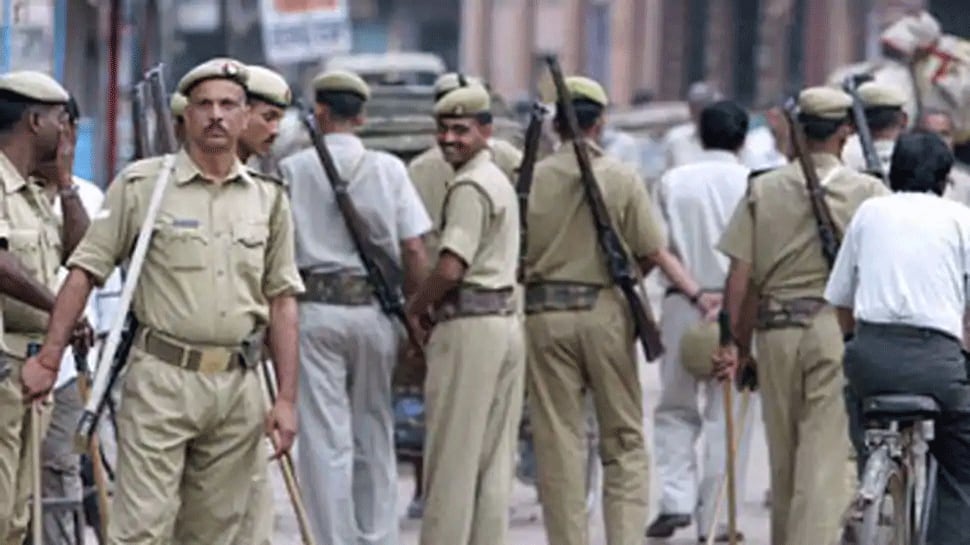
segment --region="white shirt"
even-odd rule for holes
[[[109,330],[116,312],[121,289],[120,272],[116,269],[101,288],[95,288],[87,302],[84,313],[96,334],[105,333]],[[101,208],[105,195],[98,186],[91,182],[75,176],[73,181],[78,187],[78,193],[89,218],[93,218]],[[54,388],[59,388],[75,378],[77,374],[73,351],[70,346],[65,351]],[[93,370],[97,366],[98,350],[92,347],[87,356],[89,368]],[[56,216],[63,221],[60,197],[56,196],[52,206]],[[63,283],[68,273],[67,269],[61,267],[58,272],[59,285]]]
[[[787,158],[779,151],[773,135],[768,127],[760,126],[750,130],[746,136],[745,141],[739,154],[741,162],[752,170],[759,170],[779,167],[788,163]],[[668,169],[702,160],[704,150],[696,126],[692,123],[685,123],[669,130],[664,139],[665,156]]]
[[[402,161],[386,152],[366,150],[358,137],[350,134],[335,133],[324,136],[341,177],[348,181],[350,197],[367,226],[372,242],[384,249],[386,253],[400,263],[400,241],[421,236],[431,229],[431,221]],[[297,267],[324,273],[348,271],[364,277],[366,273],[337,204],[332,189],[315,150],[311,147],[284,159],[280,164],[280,172],[288,184],[295,230]]]
[[[674,168],[666,173],[660,180],[658,190],[659,205],[666,220],[670,247],[680,258],[687,270],[703,288],[722,290],[730,260],[715,248],[735,208],[746,192],[749,169],[741,164],[736,155],[725,151],[709,150],[700,152],[698,162]]]
[[[948,333],[959,339],[963,336],[962,320],[966,303],[966,277],[970,271],[970,210],[960,204],[931,194],[906,192],[869,199],[860,206],[849,225],[825,292],[825,298],[836,307],[853,308],[856,320],[874,323],[907,325],[934,329]]]

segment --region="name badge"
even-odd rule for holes
[[[197,219],[174,219],[172,222],[172,226],[178,228],[191,229],[198,228],[200,223]]]

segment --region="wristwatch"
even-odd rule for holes
[[[698,289],[694,294],[689,296],[688,298],[691,303],[696,306],[698,303],[702,294],[704,293],[704,289]]]

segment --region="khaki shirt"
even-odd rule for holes
[[[490,153],[484,149],[458,170],[453,181],[449,181],[442,211],[440,249],[452,252],[464,261],[468,268],[461,284],[493,289],[509,288],[515,286],[519,244],[519,216],[517,196],[514,189],[505,174],[492,162]]]
[[[0,177],[3,189],[0,199],[0,238],[6,239],[8,250],[17,257],[30,275],[55,292],[58,284],[57,271],[61,264],[62,243],[60,233],[60,224],[48,198],[39,184],[25,179],[20,175],[4,153],[0,152]],[[40,334],[46,331],[49,314],[8,297],[3,297],[0,301],[3,317],[0,323],[7,338],[11,333]],[[9,341],[3,345],[14,347]]]
[[[797,161],[750,180],[747,194],[735,210],[718,247],[728,256],[752,264],[752,280],[762,297],[770,296],[782,300],[804,297],[822,297],[829,274],[801,168]],[[844,233],[847,225],[858,206],[870,197],[888,194],[889,190],[880,180],[857,172],[841,164],[838,158],[829,154],[813,154],[812,158],[827,196],[826,200],[840,235]]]
[[[441,224],[442,210],[448,183],[455,175],[454,169],[443,157],[440,147],[435,145],[413,159],[408,166],[408,173],[431,219],[431,223],[435,228],[426,237],[426,245],[429,255],[437,255],[440,235],[436,228]],[[522,159],[522,153],[508,142],[498,139],[490,141],[491,158],[511,183],[515,182],[518,168]]]
[[[608,286],[613,283],[601,251],[581,182],[579,168],[571,145],[564,145],[536,165],[529,201],[525,283],[556,281]],[[657,222],[653,206],[646,189],[633,167],[608,156],[596,144],[588,143],[594,173],[612,222],[627,249],[638,260],[654,253],[664,247],[663,233]]]
[[[268,300],[276,296],[299,294],[304,290],[294,260],[294,239],[289,202],[281,183],[267,176],[247,169],[237,161],[226,181],[221,186],[206,179],[184,150],[178,152],[169,186],[166,190],[134,296],[133,309],[141,324],[189,343],[235,346],[258,326],[268,323]],[[122,171],[110,186],[103,208],[93,219],[88,232],[69,260],[68,266],[84,268],[101,284],[116,266],[128,257],[137,239],[164,157],[156,157],[135,162]]]

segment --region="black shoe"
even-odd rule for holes
[[[730,542],[729,535],[727,532],[723,532],[723,533],[716,535],[714,541],[716,543],[726,543]],[[744,536],[742,532],[739,531],[735,533],[737,542],[744,542]],[[708,539],[706,535],[698,538],[698,543],[706,543]]]
[[[687,514],[660,514],[649,526],[646,531],[646,537],[653,538],[664,538],[671,537],[677,529],[689,526],[691,523],[691,516]]]

